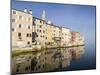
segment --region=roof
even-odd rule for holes
[[[33,15],[28,12],[24,12],[24,9],[23,11],[21,10],[11,8],[13,9],[10,10],[14,10],[22,12],[28,14]]]

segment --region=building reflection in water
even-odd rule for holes
[[[12,60],[12,73],[18,73],[16,74],[21,73],[28,73],[43,72],[58,71],[62,70],[63,68],[70,67],[70,64],[71,60],[74,60],[72,59],[76,60],[81,59],[81,57],[85,52],[85,46],[80,46],[78,47],[62,48],[53,49],[49,49],[37,52],[33,52],[19,55],[18,56],[14,56]]]

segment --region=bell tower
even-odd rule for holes
[[[45,10],[43,10],[42,13],[42,20],[45,20],[46,18]]]

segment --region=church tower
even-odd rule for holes
[[[43,10],[42,15],[42,20],[46,20],[46,17],[45,10]]]

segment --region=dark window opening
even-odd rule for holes
[[[21,37],[21,33],[18,33],[18,35],[19,39],[23,39]]]
[[[40,69],[40,65],[39,64],[38,69]]]
[[[42,23],[42,21],[40,19],[40,23]]]
[[[19,24],[19,28],[21,28],[21,24]]]
[[[40,29],[42,27],[40,24]]]
[[[27,33],[26,35],[27,37],[31,37],[31,33]]]
[[[30,44],[29,40],[27,43],[28,44]]]
[[[31,38],[31,33],[30,36]]]
[[[28,26],[28,29],[30,29],[30,26]]]
[[[26,36],[28,37],[29,36],[28,32]]]
[[[43,67],[44,69],[44,65],[43,63]]]
[[[19,72],[19,71],[18,67],[16,71]]]
[[[12,32],[13,31],[16,29],[12,28]]]
[[[41,33],[41,30],[40,31]]]
[[[13,14],[16,14],[16,11],[13,11]]]
[[[25,70],[26,72],[28,69],[28,67],[26,67]]]

